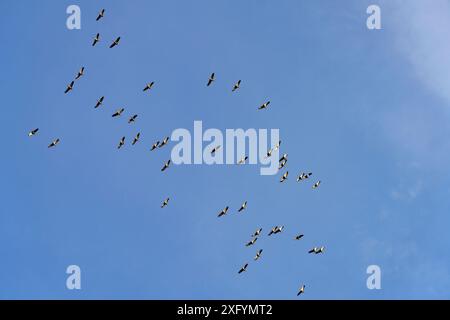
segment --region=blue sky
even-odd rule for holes
[[[382,30],[370,31],[366,28],[366,8],[375,1],[57,1],[21,1],[1,1],[0,10],[2,126],[0,233],[0,299],[99,299],[295,299],[298,287],[304,283],[307,287],[304,299],[388,299],[449,298],[450,281],[448,249],[450,196],[449,179],[450,88],[449,1],[378,1],[382,14]],[[202,120],[205,128],[280,128],[282,151],[289,154],[290,180],[279,185],[279,176],[259,176],[259,166],[173,166],[163,174],[159,171],[174,144],[150,154],[150,145],[178,128],[192,129],[194,120]],[[286,225],[285,232],[272,238],[262,237],[253,248],[243,246],[257,227],[263,227],[265,235],[273,225]],[[78,264],[82,271],[82,291],[65,289],[67,265]],[[382,290],[366,289],[366,268],[373,263],[382,269]],[[82,30],[66,29],[66,7],[72,3],[81,7]],[[295,174],[310,169],[323,184],[313,192],[309,185],[295,183]],[[82,65],[87,70],[68,96],[62,92]],[[311,256],[306,253],[313,245],[327,246],[324,255]],[[126,110],[123,119],[111,119],[111,114],[122,105]],[[217,74],[217,81],[209,89],[204,86],[211,71]],[[242,216],[234,213],[245,199],[249,207]],[[129,143],[120,151],[115,148],[120,138],[125,135]],[[237,79],[243,79],[240,91],[232,95],[231,88]],[[106,47],[118,36],[123,37],[119,46],[111,50]],[[256,109],[265,100],[271,100],[270,108],[259,113]],[[140,130],[141,142],[132,148],[129,141]],[[228,204],[230,214],[218,220],[217,213]],[[91,40],[98,31],[103,40],[92,49]],[[156,81],[150,94],[141,91],[148,81]],[[136,123],[128,126],[126,118],[135,113],[140,115]],[[264,249],[262,258],[254,264],[252,259],[258,248]],[[96,23],[95,18],[100,8],[106,8],[105,18]],[[58,136],[62,143],[48,151],[47,145]],[[104,107],[94,110],[95,101],[104,94]],[[163,211],[159,207],[163,199],[170,196],[172,201]],[[27,132],[38,126],[41,132],[29,140]],[[245,275],[236,273],[245,262],[251,262]],[[306,235],[299,243],[291,239],[299,232]]]

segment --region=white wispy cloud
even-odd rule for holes
[[[397,200],[407,201],[411,201],[417,198],[421,192],[423,188],[423,184],[421,180],[419,180],[409,185],[401,185],[391,190],[390,194],[392,199]]]
[[[385,17],[389,17],[391,23],[386,27],[394,29],[390,31],[395,32],[396,42],[398,49],[410,63],[418,80],[423,82],[430,91],[438,95],[450,104],[450,42],[447,40],[450,39],[450,1],[446,0],[439,0],[427,1],[423,0],[407,1],[396,1],[387,1],[383,2]]]
[[[404,166],[410,162],[416,162],[421,169],[443,172],[447,172],[447,164],[450,159],[448,151],[450,147],[450,142],[447,138],[450,132],[450,41],[450,0],[436,0],[432,1],[420,0],[403,1],[399,0],[380,0],[381,15],[383,32],[387,34],[389,40],[386,44],[394,48],[392,59],[410,67],[404,75],[410,83],[412,79],[417,85],[411,88],[411,95],[406,94],[403,103],[396,102],[383,110],[379,123],[386,139],[390,142],[392,147],[391,151],[396,154]],[[395,191],[391,196],[395,196]]]

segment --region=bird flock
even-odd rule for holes
[[[68,94],[75,88],[76,82],[80,80],[84,75],[85,71],[85,67],[81,67],[73,79],[67,86],[64,93]],[[244,245],[248,247],[254,246],[258,239],[262,236],[263,228],[259,228],[251,235],[251,239]],[[169,143],[170,137],[165,137],[160,141],[154,142],[150,148],[150,152],[161,148]],[[273,226],[267,234],[268,237],[282,233],[285,228],[282,224],[281,226]],[[315,246],[307,252],[313,255],[323,254],[325,250],[325,246]],[[313,175],[312,172],[301,172],[297,177],[296,181],[299,182],[307,180]],[[281,170],[287,165],[288,159],[288,154],[284,154],[279,160],[279,165],[278,169]],[[267,151],[266,158],[271,157],[274,151],[280,150],[281,140],[277,144]],[[216,80],[216,75],[213,71],[208,78],[206,85],[209,88]],[[112,114],[112,118],[116,118],[121,117],[126,108],[119,108]],[[113,40],[109,46],[110,49],[119,46],[121,39],[120,35]],[[94,36],[91,47],[95,47],[101,40],[101,36],[99,32]],[[216,216],[220,218],[227,215],[229,211],[229,206],[225,206]],[[253,259],[255,263],[262,258],[263,249],[258,249]],[[145,85],[142,91],[146,92],[154,88],[155,82],[151,81]],[[121,149],[126,144],[126,137],[122,136],[118,142],[117,149]],[[242,214],[247,208],[248,202],[244,201],[236,212]],[[288,181],[289,171],[285,171],[281,176],[279,182],[282,183]],[[269,108],[271,101],[266,101],[257,108],[257,110],[264,110]],[[238,270],[238,274],[246,273],[250,263],[247,262]],[[131,144],[133,146],[140,141],[141,134],[139,131],[133,138]],[[94,109],[100,108],[103,104],[105,97],[101,96],[95,104]],[[48,148],[55,148],[60,142],[60,138],[55,138],[48,146]],[[231,91],[235,92],[241,88],[241,80],[238,80],[232,87]],[[167,171],[171,164],[170,159],[162,165],[161,172]],[[105,9],[101,9],[96,18],[97,22],[105,17]],[[29,131],[28,136],[32,137],[38,134],[40,128],[36,128]],[[161,204],[161,209],[166,208],[169,204],[170,198],[166,197]],[[135,114],[128,119],[128,124],[135,123],[139,115]],[[248,160],[248,156],[243,156],[236,164],[243,165]],[[297,297],[305,292],[305,284],[302,284],[298,290]],[[305,236],[302,234],[296,234],[292,239],[296,241],[300,240]],[[312,185],[312,189],[317,189],[320,185],[322,181],[318,180]],[[213,155],[222,147],[219,145],[212,149],[211,154]]]

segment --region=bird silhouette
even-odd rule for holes
[[[288,154],[283,154],[283,155],[279,160],[279,162],[286,161],[287,161],[288,157]]]
[[[97,102],[94,108],[96,109],[96,108],[100,107],[103,103],[105,97],[103,96],[98,100],[97,101]]]
[[[119,149],[123,147],[125,143],[125,137],[122,137],[121,140],[120,140],[117,148]]]
[[[280,180],[281,183],[287,180],[289,172],[287,170],[283,175]]]
[[[262,231],[262,228],[257,229],[253,234],[252,237],[256,237],[260,235]]]
[[[256,261],[260,258],[263,251],[263,249],[260,249],[256,254],[254,258],[255,262]]]
[[[238,210],[238,212],[241,212],[246,209],[247,205],[247,201],[245,201]]]
[[[113,48],[118,45],[119,45],[121,37],[117,37],[112,43],[109,48]]]
[[[29,138],[30,137],[31,137],[35,135],[36,135],[39,130],[39,128],[36,128],[32,130],[28,133]]]
[[[139,140],[140,138],[140,131],[139,134],[138,132],[132,142],[133,147]]]
[[[233,87],[232,92],[233,92],[239,89],[240,88],[241,80],[238,80]]]
[[[316,182],[312,187],[314,189],[318,188],[320,186],[321,182],[320,180]]]
[[[254,245],[258,239],[258,237],[255,237],[248,242],[246,244],[247,247]]]
[[[284,227],[285,226],[276,226],[272,228],[268,235],[269,236],[273,235],[274,234],[281,233],[283,231]]]
[[[48,145],[48,148],[52,148],[59,144],[60,140],[61,139],[57,138]]]
[[[71,82],[67,87],[64,93],[66,94],[72,90],[73,90],[74,84],[76,82],[72,81]]]
[[[124,112],[124,108],[120,108],[122,109],[118,109],[112,116],[113,117],[118,117]]]
[[[273,150],[276,151],[280,148],[281,144],[281,140],[279,140],[279,142],[274,146]]]
[[[297,178],[297,182],[307,179],[313,174],[311,173],[304,173],[304,172],[300,174]]]
[[[167,144],[168,144],[170,138],[169,137],[165,137],[161,143],[159,144],[159,148],[161,148]]]
[[[264,103],[257,109],[260,110],[267,109],[270,103],[270,101],[268,101]]]
[[[171,163],[171,160],[168,160],[164,165],[162,169],[160,170],[163,172],[168,169]]]
[[[296,238],[293,239],[297,240],[301,240],[299,239],[303,238],[304,235],[302,234],[300,234],[294,237]]]
[[[100,33],[97,33],[93,40],[92,46],[95,46],[100,40]]]
[[[211,155],[215,155],[215,153],[222,147],[219,145],[215,147],[211,150]]]
[[[286,160],[280,161],[279,164],[278,170],[281,170],[283,167],[284,169],[284,167],[287,163],[287,158]]]
[[[102,18],[104,17],[105,9],[102,9],[98,14],[97,19],[96,17],[96,21],[98,21]]]
[[[238,274],[240,274],[246,271],[248,266],[248,263],[247,263],[242,267],[241,268],[238,272]]]
[[[323,253],[325,248],[324,247],[324,246],[320,247],[315,247],[308,251],[308,253],[318,254]]]
[[[245,156],[243,157],[239,160],[238,165],[239,165],[246,164],[244,163],[248,160],[248,156]]]
[[[154,83],[155,82],[151,82],[149,83],[145,86],[143,90],[144,92],[151,89],[153,87]]]
[[[305,289],[305,285],[302,285],[297,294],[297,296],[298,296],[304,293]]]
[[[210,76],[207,83],[207,86],[210,86],[215,80],[215,73],[213,72]]]
[[[170,198],[166,198],[163,202],[161,206],[161,208],[163,208],[167,206],[169,202]]]
[[[75,80],[77,80],[81,78],[84,74],[84,72],[85,68],[83,67],[82,67],[77,74],[75,78]]]
[[[156,147],[157,149],[160,143],[158,140],[157,142],[153,144],[150,150],[152,151],[156,149]]]
[[[227,214],[229,208],[227,205],[223,210],[219,212],[218,217],[221,217]]]
[[[136,120],[138,116],[137,114],[136,114],[132,116],[128,121],[129,124],[134,123]]]

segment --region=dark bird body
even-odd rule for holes
[[[118,45],[119,45],[121,37],[117,37],[119,38],[116,38],[116,40],[114,40],[112,44],[111,44],[109,48],[113,48]]]

